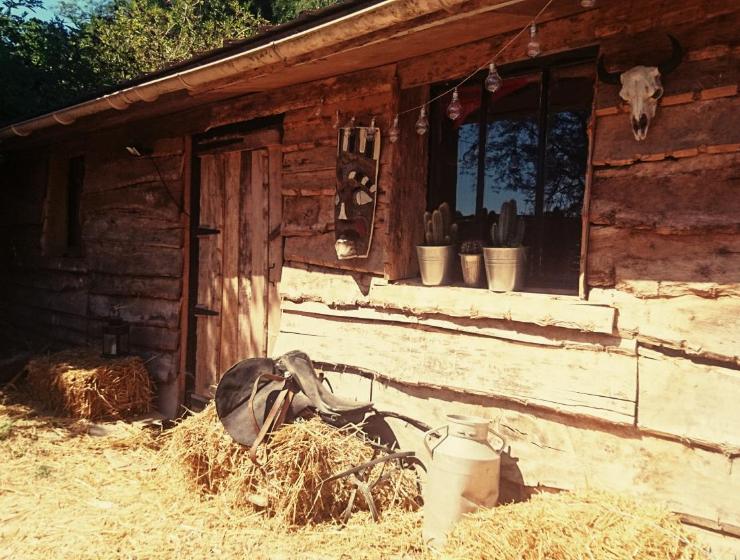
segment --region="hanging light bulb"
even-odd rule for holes
[[[459,100],[458,91],[456,87],[452,94],[452,99],[450,103],[447,108],[447,113],[448,117],[452,120],[457,120],[461,116],[462,112],[462,105]]]
[[[376,128],[375,124],[376,120],[374,116],[373,118],[372,116],[370,124],[367,130],[367,137],[368,141],[372,141],[375,135],[377,129]]]
[[[400,136],[399,120],[399,116],[396,114],[393,120],[392,126],[389,130],[389,139],[391,143],[396,143]]]
[[[485,81],[485,87],[489,92],[494,93],[502,86],[503,81],[497,70],[495,65],[492,61],[489,66],[489,72],[487,77]]]
[[[584,8],[590,8],[594,7],[595,3],[595,0],[580,0],[580,5]]]
[[[539,41],[537,37],[537,30],[536,23],[532,22],[530,29],[530,40],[527,46],[527,55],[532,58],[537,57],[541,52],[541,46]]]
[[[426,107],[422,107],[418,118],[415,125],[416,131],[420,136],[425,134],[428,130],[429,126],[429,122],[427,116]]]

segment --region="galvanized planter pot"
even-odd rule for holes
[[[475,287],[482,287],[483,283],[483,255],[479,253],[475,254],[470,254],[460,253],[459,256],[461,265],[463,280],[466,286]]]
[[[495,248],[484,248],[483,250],[488,289],[494,291],[515,291],[519,290],[523,287],[525,271],[526,251],[525,247],[511,247]]]
[[[417,255],[423,284],[430,286],[446,285],[451,283],[454,273],[455,257],[456,253],[454,245],[442,246],[431,246],[417,245]]]

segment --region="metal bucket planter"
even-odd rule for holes
[[[479,253],[475,254],[467,254],[461,253],[459,254],[463,278],[463,280],[466,286],[475,287],[481,287],[483,283],[483,255]]]
[[[423,284],[431,286],[444,285],[451,283],[453,277],[453,273],[455,260],[455,245],[443,246],[427,246],[419,245],[417,248],[417,255]]]
[[[512,248],[506,247],[500,248],[483,248],[486,274],[488,285],[488,289],[494,291],[518,291],[523,285],[525,271],[526,249],[522,247],[516,247]]]

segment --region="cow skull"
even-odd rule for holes
[[[651,122],[655,115],[658,102],[664,91],[660,79],[674,70],[680,63],[683,56],[683,50],[680,44],[673,36],[669,35],[672,46],[672,54],[670,58],[657,66],[636,66],[620,74],[608,72],[604,66],[603,57],[599,59],[598,71],[599,77],[603,82],[611,84],[621,84],[620,97],[630,105],[632,131],[636,140],[640,141],[645,140]]]

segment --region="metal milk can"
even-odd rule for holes
[[[495,506],[499,494],[500,454],[505,444],[504,439],[490,428],[490,421],[483,418],[458,415],[447,415],[448,424],[431,430],[425,433],[423,441],[432,458],[428,471],[427,483],[424,489],[423,538],[425,543],[436,548],[444,544],[448,533],[463,514],[474,511],[479,508]],[[497,448],[493,447],[487,439],[492,432],[501,442]],[[435,444],[431,440],[435,433],[441,436]]]

